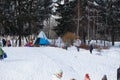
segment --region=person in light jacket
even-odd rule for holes
[[[75,48],[76,46],[78,53],[79,51],[81,42],[80,39],[77,38],[76,42],[75,40]]]

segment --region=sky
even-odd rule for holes
[[[44,46],[40,46],[42,47],[2,47],[3,50],[7,53],[8,57],[1,61],[0,62],[0,80],[41,80],[52,80],[52,75],[58,71],[58,70],[62,70],[63,71],[63,75],[62,80],[70,80],[70,78],[74,78],[77,80],[83,80],[86,73],[89,73],[91,80],[101,80],[101,79],[105,73],[107,76],[108,80],[117,80],[117,68],[119,67],[120,63],[120,47],[112,47],[109,49],[101,50],[101,52],[99,52],[95,49],[94,49],[92,54],[90,54],[89,50],[81,49],[80,49],[79,53],[76,48],[77,47],[72,46],[67,49],[69,50],[61,49],[63,48]]]

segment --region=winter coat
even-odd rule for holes
[[[77,39],[75,42],[75,46],[78,47],[79,47],[81,43],[80,39]]]
[[[120,80],[120,66],[117,70],[117,80]]]
[[[84,80],[90,80],[90,78],[85,77]]]
[[[9,48],[11,45],[11,41],[9,40],[8,39],[7,43],[6,43]]]
[[[0,48],[0,56],[3,55],[4,51],[3,52],[2,48]]]
[[[52,76],[52,80],[61,80],[61,78],[56,76],[55,74],[53,75]]]
[[[56,45],[59,47],[61,47],[62,43],[62,40],[60,36],[56,41]]]
[[[3,47],[6,46],[6,40],[4,39],[2,39]]]
[[[77,80],[75,78],[71,78],[70,80]]]
[[[67,47],[69,46],[68,41],[67,43],[66,41],[64,46]]]

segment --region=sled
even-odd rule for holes
[[[7,58],[7,54],[4,52],[3,54],[3,58]]]

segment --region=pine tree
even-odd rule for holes
[[[60,16],[63,18],[57,19],[55,20],[59,23],[58,24],[54,29],[58,36],[62,36],[67,32],[73,32],[74,33],[76,29],[75,23],[73,19],[74,19],[74,13],[75,1],[71,2],[68,1],[68,3],[66,0],[65,4],[59,4],[59,6],[57,10],[57,12],[59,15]]]
[[[49,17],[50,11],[49,7],[51,3],[52,0],[46,1],[48,0],[1,0],[1,2],[3,2],[1,6],[0,4],[1,9],[0,16],[3,16],[3,18],[1,18],[0,23],[1,23],[3,27],[5,32],[2,34],[14,34],[19,35],[19,39],[20,41],[21,40],[21,36],[26,35],[27,35],[38,32],[42,27],[43,29],[43,21],[47,18]],[[21,43],[19,40],[20,43],[18,44],[22,44]],[[49,8],[49,12],[48,10]]]

